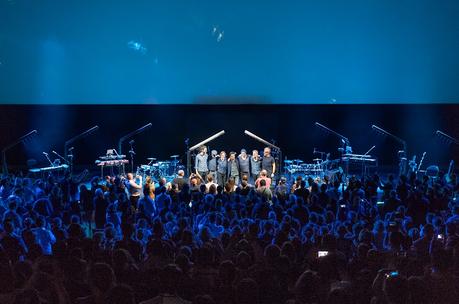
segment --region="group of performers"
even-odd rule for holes
[[[200,178],[205,181],[209,175],[219,186],[224,186],[229,179],[232,179],[236,185],[239,184],[240,180],[245,176],[253,181],[257,180],[262,172],[268,177],[273,177],[276,172],[276,165],[274,157],[271,154],[271,149],[268,147],[264,148],[262,157],[257,150],[253,150],[250,156],[245,149],[241,149],[239,156],[236,152],[230,152],[228,156],[224,150],[219,153],[215,150],[212,150],[209,156],[206,146],[201,146],[195,160],[195,174]]]
[[[265,188],[269,189],[276,171],[276,164],[269,147],[264,148],[262,157],[257,150],[253,150],[250,156],[245,149],[241,149],[239,156],[236,152],[230,152],[229,157],[225,151],[220,151],[212,150],[210,156],[207,152],[207,146],[201,146],[195,160],[195,170],[191,174],[189,178],[186,178],[184,170],[178,170],[176,178],[172,181],[168,183],[163,176],[158,181],[159,187],[169,188],[174,184],[179,192],[187,182],[191,188],[198,188],[198,185],[204,183],[209,189],[211,185],[227,187],[230,183],[231,187],[250,182],[257,188]],[[144,182],[141,175],[131,173],[127,173],[123,181],[131,201],[135,206],[142,195],[146,186],[155,189],[155,183],[149,175]]]

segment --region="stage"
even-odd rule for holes
[[[171,161],[170,156],[177,155],[177,160],[187,169],[187,149],[222,130],[224,134],[208,143],[208,150],[226,151],[261,150],[267,145],[245,134],[246,129],[282,150],[280,168],[284,169],[284,160],[298,159],[307,164],[313,164],[318,155],[314,154],[315,150],[330,154],[330,159],[338,159],[343,142],[341,136],[348,139],[353,154],[362,155],[374,146],[369,155],[378,160],[378,167],[373,171],[398,174],[398,151],[406,149],[409,160],[416,154],[418,162],[425,151],[424,166],[436,165],[445,172],[451,159],[459,161],[458,147],[435,133],[439,131],[457,138],[459,133],[459,106],[446,104],[414,105],[387,104],[383,105],[348,105],[330,104],[326,105],[33,105],[0,105],[2,133],[0,139],[0,147],[4,147],[32,130],[37,130],[37,135],[5,152],[10,171],[28,170],[27,161],[36,160],[35,167],[49,167],[49,162],[42,152],[50,154],[52,160],[58,158],[52,151],[65,156],[67,149],[72,148],[73,164],[76,173],[88,168],[93,174],[101,172],[95,162],[105,155],[107,149],[117,149],[119,154],[124,154],[129,162],[126,166],[126,171],[132,171],[131,166],[132,161],[128,152],[132,147],[135,151],[133,171],[139,166],[149,164],[147,158],[154,158],[158,161]],[[66,146],[68,140],[95,127],[93,131]],[[394,136],[386,136],[373,127],[381,128]],[[330,132],[319,126],[325,126]],[[167,174],[173,176],[174,172]]]

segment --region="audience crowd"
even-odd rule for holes
[[[252,185],[243,177],[239,186],[230,179],[223,187],[216,184],[210,178],[205,182],[196,177],[186,178],[181,175],[168,184],[164,178],[157,185],[147,178],[140,199],[130,197],[128,180],[121,177],[94,178],[87,184],[77,183],[68,176],[60,179],[54,176],[40,179],[4,175],[0,185],[0,303],[135,303],[260,304],[383,303],[392,304],[425,303],[459,303],[459,198],[459,186],[455,175],[434,178],[407,176],[381,178],[377,175],[362,178],[350,177],[346,183],[297,179],[290,183],[282,177],[276,184],[266,176]]]

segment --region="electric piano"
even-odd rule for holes
[[[62,165],[47,167],[39,168],[35,168],[29,169],[29,172],[34,173],[48,172],[53,171],[65,170],[69,168],[70,167],[66,164],[62,164]]]
[[[362,164],[362,163],[366,166],[372,167],[376,167],[377,165],[377,160],[376,158],[371,156],[372,155],[347,154],[343,154],[342,157],[342,161],[345,162],[356,164]]]
[[[362,155],[358,154],[353,154],[347,153],[343,154],[341,159],[344,164],[345,171],[346,175],[366,175],[370,172],[369,168],[373,168],[378,166],[377,158],[367,154]]]

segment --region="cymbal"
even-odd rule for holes
[[[323,160],[320,158],[316,158],[312,160],[314,161],[312,162],[318,162]]]
[[[298,159],[294,159],[296,160],[293,160],[293,162],[301,163],[305,162],[303,161]]]
[[[284,160],[284,163],[290,164],[294,162],[291,160]]]
[[[157,159],[155,158],[147,158],[147,160],[154,161]]]
[[[170,156],[170,158],[178,158],[180,156],[178,155],[174,155]]]

